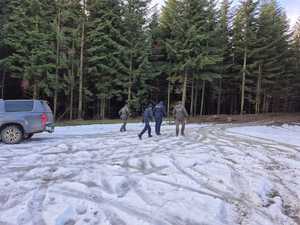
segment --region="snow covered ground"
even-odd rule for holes
[[[55,134],[39,134],[31,140],[15,146],[11,146],[0,144],[0,225],[211,225],[300,225],[300,126],[286,126],[279,127],[234,125],[187,125],[187,137],[174,137],[174,126],[163,126],[163,136],[149,139],[145,136],[142,141],[138,140],[137,133],[142,128],[142,124],[128,124],[129,133],[118,133],[119,125],[99,125],[57,128]]]

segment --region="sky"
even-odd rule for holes
[[[300,0],[278,0],[283,8],[285,8],[286,11],[291,23],[291,25],[294,25],[296,22],[299,17],[300,19]],[[165,0],[153,0],[154,5],[156,3],[160,5],[160,6],[164,4]],[[233,0],[237,2],[239,1],[237,0]]]

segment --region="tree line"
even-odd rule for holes
[[[128,102],[132,111],[138,114],[148,102],[165,101],[168,111],[176,101],[181,100],[188,108],[191,115],[260,113],[277,112],[300,112],[300,21],[291,28],[284,10],[276,0],[241,0],[236,6],[229,0],[222,0],[219,6],[216,0],[167,0],[161,10],[151,6],[151,0],[0,0],[0,55],[1,93],[2,98],[45,98],[52,104],[56,119],[80,119],[87,118],[100,119],[116,117],[121,105]]]

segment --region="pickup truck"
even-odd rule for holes
[[[36,133],[40,133],[46,131],[50,133],[54,132],[54,120],[52,111],[47,102],[42,100],[0,100],[0,141],[7,144],[16,144],[20,143],[23,139],[29,139]]]

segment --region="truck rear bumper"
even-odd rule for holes
[[[45,131],[51,133],[53,133],[55,128],[54,129],[54,124],[47,124],[45,128]]]

